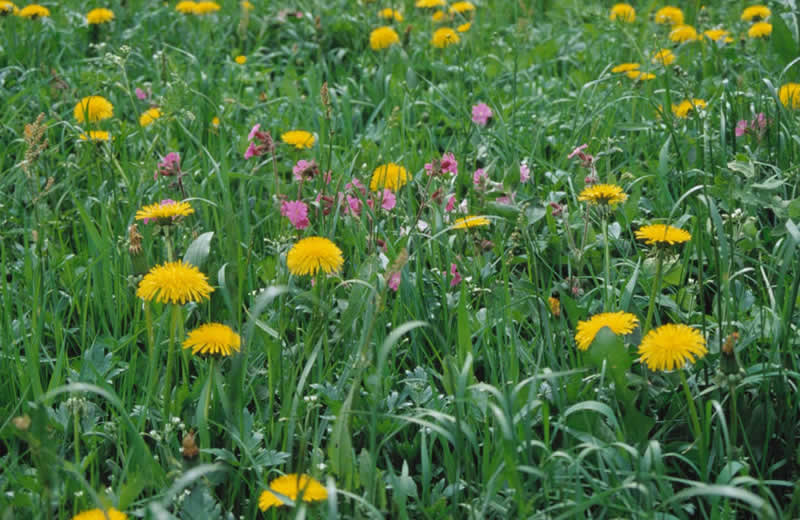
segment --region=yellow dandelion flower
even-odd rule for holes
[[[91,130],[88,134],[84,133],[80,134],[79,139],[85,141],[110,141],[110,136],[109,132],[105,131],[95,130]]]
[[[442,7],[446,5],[445,0],[417,0],[414,7],[421,8],[431,8]]]
[[[459,14],[475,10],[475,5],[468,1],[458,1],[451,5],[449,9],[449,13],[455,13]]]
[[[212,119],[211,124],[215,127],[219,127],[220,123],[220,121],[219,117],[215,116]]]
[[[638,349],[641,363],[645,363],[650,370],[654,371],[658,370],[665,371],[683,367],[687,361],[693,363],[707,354],[706,341],[700,332],[686,325],[680,324],[665,324],[647,333],[643,339]]]
[[[489,226],[490,222],[488,218],[481,216],[468,215],[467,217],[461,218],[456,219],[450,229],[465,229],[475,227]]]
[[[234,60],[235,62],[240,65],[244,65],[247,61],[247,57],[243,55],[239,55],[234,58]]]
[[[757,38],[761,38],[770,36],[773,28],[771,23],[766,22],[757,22],[750,27],[748,31],[748,36],[753,39]]]
[[[197,6],[197,3],[193,1],[179,1],[175,8],[176,11],[183,14],[194,14]]]
[[[697,32],[694,27],[687,25],[678,25],[673,28],[668,37],[672,41],[678,43],[682,43],[691,42],[697,40],[698,38]]]
[[[715,42],[730,43],[734,41],[730,35],[729,31],[722,29],[713,29],[704,31],[703,35]]]
[[[109,22],[114,19],[114,13],[110,9],[104,8],[96,8],[88,12],[86,18],[88,24],[93,25],[101,24]]]
[[[7,0],[0,0],[0,16],[4,16],[10,14],[17,14],[19,10],[16,5],[11,2]]]
[[[321,269],[327,274],[339,271],[344,262],[342,251],[330,240],[322,237],[312,236],[303,239],[294,244],[287,254],[287,266],[292,274],[299,276],[310,274],[314,275]]]
[[[672,245],[686,242],[691,239],[691,235],[688,231],[668,225],[662,224],[651,225],[643,226],[634,233],[637,239],[644,240],[647,245]]]
[[[196,267],[180,260],[176,262],[168,262],[152,268],[144,277],[139,284],[136,292],[136,296],[146,301],[155,301],[161,303],[183,304],[187,302],[198,302],[208,299],[210,294],[214,289],[208,284],[206,275]]]
[[[370,46],[373,50],[380,50],[385,49],[400,42],[398,33],[391,27],[385,25],[384,27],[380,27],[372,31],[369,38]]]
[[[655,79],[656,75],[652,73],[639,71],[637,70],[626,72],[626,76],[631,79],[639,81],[647,81]]]
[[[139,119],[140,126],[145,127],[153,123],[154,121],[162,116],[160,109],[156,108],[150,108],[141,115]]]
[[[135,220],[144,220],[146,224],[150,220],[154,220],[163,221],[169,219],[166,223],[170,222],[174,219],[181,217],[187,216],[194,213],[194,210],[188,202],[178,202],[169,200],[165,202],[144,206],[136,212]]]
[[[80,100],[76,105],[74,109],[73,114],[78,123],[82,123],[86,121],[95,122],[107,119],[113,117],[113,106],[108,100],[101,96],[88,96]]]
[[[588,350],[595,338],[597,334],[602,328],[607,327],[616,335],[626,335],[631,333],[636,327],[638,323],[638,319],[635,315],[621,311],[596,314],[586,321],[579,321],[575,337],[578,349],[584,351]]]
[[[469,31],[471,27],[471,23],[467,22],[458,26],[456,30],[460,33],[463,33]]]
[[[445,20],[446,18],[446,14],[443,10],[439,10],[435,12],[434,12],[431,18],[434,22],[439,23]]]
[[[281,140],[285,143],[293,146],[298,149],[310,148],[314,145],[315,139],[314,135],[309,132],[300,130],[291,130],[281,135]]]
[[[434,33],[431,42],[436,48],[444,48],[457,43],[461,40],[456,32],[452,28],[445,27],[438,29]]]
[[[196,3],[193,13],[198,15],[202,15],[212,13],[219,11],[221,7],[218,3],[211,1],[202,1]]]
[[[402,22],[404,19],[401,13],[391,8],[386,8],[379,11],[377,15],[381,18],[392,20],[393,19],[398,22]]]
[[[763,5],[754,5],[745,8],[741,15],[741,20],[746,21],[751,21],[766,20],[771,14],[771,10],[767,7]]]
[[[380,189],[386,188],[394,192],[396,192],[408,182],[408,171],[403,167],[394,163],[389,163],[377,167],[373,172],[370,183],[370,190],[377,191]]]
[[[250,11],[254,9],[254,5],[250,2],[246,0],[244,0],[240,2],[241,7],[245,10]]]
[[[778,94],[780,101],[785,107],[795,109],[800,107],[800,84],[796,83],[787,83],[780,87]]]
[[[660,64],[666,66],[671,65],[677,59],[673,52],[669,49],[661,49],[653,55],[651,62],[655,64]]]
[[[636,15],[634,7],[628,4],[624,3],[619,3],[614,5],[611,9],[609,17],[613,21],[618,20],[624,22],[631,23],[635,21]]]
[[[262,492],[259,498],[259,507],[263,512],[272,507],[279,507],[284,505],[283,501],[271,491],[278,493],[294,501],[301,497],[304,502],[313,502],[326,500],[328,495],[326,489],[320,482],[305,474],[300,475],[296,474],[288,474],[277,478],[270,482],[270,490],[266,490]]]
[[[674,115],[679,118],[687,118],[691,112],[699,108],[704,108],[708,105],[704,100],[700,99],[693,99],[691,100],[684,100],[677,104],[678,105],[673,104],[671,108]]]
[[[659,24],[682,25],[684,22],[684,13],[680,8],[672,6],[665,6],[657,11],[655,14],[655,22]]]
[[[578,198],[579,201],[585,201],[591,204],[604,205],[608,205],[612,207],[627,200],[627,196],[621,187],[611,184],[597,184],[585,188],[580,194]]]
[[[192,354],[215,355],[229,356],[234,352],[239,352],[241,345],[241,339],[239,335],[229,327],[223,324],[215,323],[207,323],[195,329],[189,333],[187,338],[182,345],[184,349],[192,348]]]
[[[94,509],[82,512],[72,517],[72,520],[127,520],[128,516],[125,514],[113,508],[104,511],[100,509]]]
[[[34,19],[42,18],[50,16],[50,10],[47,8],[38,4],[31,4],[24,7],[17,12],[17,16],[36,20]]]
[[[631,71],[636,70],[640,68],[640,63],[622,63],[612,68],[611,71],[613,73],[625,73]]]

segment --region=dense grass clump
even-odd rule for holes
[[[787,2],[635,3],[475,0],[156,2],[113,0],[105,4],[68,1],[23,6],[0,1],[0,344],[0,518],[128,519],[383,518],[794,518],[800,516],[800,308],[800,175],[800,79],[798,18]]]

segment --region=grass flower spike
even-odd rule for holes
[[[291,247],[287,256],[287,265],[291,273],[296,276],[309,275],[314,275],[320,270],[327,274],[331,274],[340,270],[344,262],[342,251],[331,241],[326,238],[313,236],[302,239]]]
[[[229,356],[235,352],[239,352],[241,347],[241,337],[229,327],[223,324],[215,323],[207,323],[195,329],[189,333],[187,338],[182,345],[184,349],[192,349],[192,354],[213,355]]]
[[[651,371],[667,371],[683,367],[686,362],[693,363],[707,354],[706,342],[700,332],[686,325],[680,324],[667,324],[650,331],[645,335],[638,349],[640,356],[640,362],[644,363]]]
[[[603,327],[608,327],[615,335],[626,335],[631,333],[638,324],[638,319],[635,315],[621,311],[603,313],[592,316],[589,320],[578,322],[577,331],[575,337],[578,349],[584,351],[588,350],[595,338],[597,334]]]
[[[214,290],[208,283],[206,275],[196,267],[180,260],[176,262],[168,262],[162,265],[153,267],[144,277],[139,284],[136,295],[146,301],[155,301],[163,303],[183,304],[187,302],[200,302],[206,300]]]
[[[328,495],[325,487],[317,480],[307,475],[288,474],[277,478],[270,482],[270,489],[262,492],[259,498],[259,507],[262,511],[266,511],[272,507],[279,507],[285,505],[282,499],[270,491],[278,493],[287,497],[295,502],[301,495],[304,502],[313,502],[326,500]]]

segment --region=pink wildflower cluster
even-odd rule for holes
[[[310,224],[308,217],[308,206],[303,202],[299,200],[294,201],[283,201],[281,205],[280,212],[282,216],[287,217],[297,230],[301,230],[307,228]]]
[[[481,126],[486,126],[489,120],[493,115],[491,108],[487,104],[480,102],[472,107],[472,121],[477,124]]]
[[[455,287],[459,285],[462,280],[462,277],[458,270],[456,263],[451,263],[450,270],[451,279],[450,282],[450,288]]]
[[[568,156],[568,160],[577,157],[581,160],[581,166],[590,170],[590,174],[584,179],[585,184],[590,185],[599,181],[596,171],[595,160],[594,156],[583,152],[588,148],[588,144],[585,143],[575,148]]]
[[[328,215],[333,209],[335,205],[339,206],[344,214],[356,217],[360,217],[364,206],[364,201],[369,208],[374,209],[377,201],[383,210],[390,211],[396,206],[396,196],[391,190],[384,188],[381,192],[375,193],[368,193],[367,187],[354,177],[351,182],[348,182],[345,186],[345,192],[338,192],[336,197],[320,194],[317,197],[317,202],[322,202],[323,214]]]
[[[445,153],[439,161],[435,159],[429,163],[425,163],[424,167],[428,175],[437,175],[445,173],[449,173],[456,176],[458,172],[458,164],[453,153]]]
[[[166,177],[174,177],[175,181],[172,185],[173,188],[179,189],[184,198],[186,198],[186,194],[182,180],[183,174],[180,167],[180,155],[176,152],[168,152],[158,163],[158,169],[154,174],[154,180],[158,180],[159,176]]]
[[[256,124],[252,128],[248,135],[249,145],[244,155],[245,160],[253,157],[257,157],[274,150],[274,143],[271,135],[269,131],[262,132],[260,129],[260,124]]]
[[[767,119],[765,113],[758,113],[754,119],[750,121],[746,120],[742,120],[738,121],[735,130],[736,137],[741,137],[749,133],[753,134],[760,140],[763,136],[766,130],[767,124]]]

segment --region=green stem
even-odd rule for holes
[[[208,379],[208,391],[205,397],[205,401],[203,405],[203,415],[206,426],[208,423],[209,412],[211,400],[211,396],[213,392],[213,379],[215,370],[216,358],[215,356],[211,356],[209,368]]]
[[[158,362],[156,350],[153,324],[151,311],[149,302],[145,302],[144,304],[146,328],[147,330],[148,352],[149,369],[147,389],[147,403],[150,404],[157,379],[157,373]]]
[[[682,385],[689,409],[692,428],[699,447],[699,461],[703,469],[702,472],[703,477],[705,474],[705,468],[707,465],[707,461],[704,436],[702,431],[696,406],[692,397],[685,374],[685,370],[679,370]]]
[[[80,437],[79,430],[79,412],[77,404],[72,410],[73,414],[73,423],[74,445],[74,450],[75,462],[76,470],[79,470],[81,466],[80,461],[80,450],[79,441]]]
[[[175,342],[177,325],[180,321],[181,317],[181,306],[172,303],[169,331],[168,357],[164,382],[163,399],[164,415],[163,420],[168,421],[171,414],[171,392],[173,365],[175,364],[176,350]]]
[[[662,257],[660,249],[656,254],[656,271],[655,278],[652,289],[650,299],[647,315],[642,333],[645,334],[649,331],[653,316],[657,297],[660,288],[662,269]]]
[[[612,298],[611,296],[610,273],[610,252],[608,230],[608,219],[605,214],[602,221],[604,238],[604,252],[605,274],[606,297],[605,306],[605,312],[611,312],[611,302]]]

